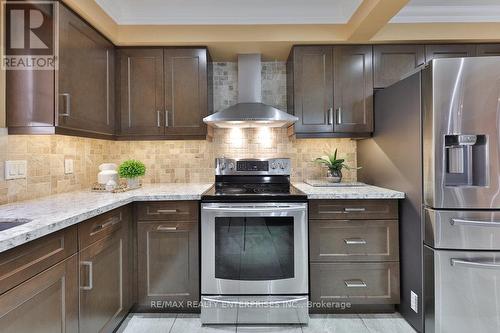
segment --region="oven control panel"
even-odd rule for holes
[[[260,159],[239,159],[217,158],[216,161],[216,175],[290,175],[291,167],[290,159],[286,158]]]

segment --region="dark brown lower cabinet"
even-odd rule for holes
[[[398,200],[379,200],[313,200],[309,201],[310,284],[311,300],[313,304],[310,312],[361,312],[394,311],[394,305],[399,304],[400,289],[399,284],[399,247],[398,224]]]
[[[155,311],[173,311],[177,310],[190,311],[199,311],[191,305],[199,301],[199,254],[198,221],[188,222],[142,222],[138,222],[138,298],[139,308]]]
[[[116,210],[119,219],[108,213],[109,217],[103,220],[102,224],[96,223],[95,219],[84,223],[96,226],[90,230],[90,236],[96,236],[100,233],[106,235],[93,243],[79,252],[79,261],[80,283],[79,294],[80,308],[79,333],[112,332],[128,312],[131,306],[130,291],[131,282],[129,252],[129,219],[131,215],[126,208]],[[78,230],[85,230],[85,225]]]
[[[0,332],[5,333],[35,332],[39,333],[78,332],[78,284],[77,267],[78,259],[76,254],[57,264],[10,290],[0,295]]]

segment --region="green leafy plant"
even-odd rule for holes
[[[140,177],[145,175],[146,169],[145,165],[141,162],[136,160],[128,160],[120,164],[118,171],[120,177],[123,178],[127,178],[127,179]]]
[[[334,153],[329,155],[322,156],[315,159],[314,162],[324,165],[332,172],[337,172],[342,170],[342,168],[345,168],[349,170],[352,169],[361,169],[359,168],[353,168],[344,163],[346,159],[337,159],[337,149],[335,149]]]

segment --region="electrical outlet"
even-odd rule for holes
[[[27,161],[25,160],[12,160],[8,161],[5,161],[5,180],[19,179],[26,178],[27,170]]]
[[[64,162],[64,168],[65,174],[72,174],[74,171],[74,160],[72,159],[65,159]]]
[[[411,308],[414,312],[418,313],[418,296],[415,292],[411,291],[410,296],[411,304]]]

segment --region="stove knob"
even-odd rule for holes
[[[227,169],[226,168],[226,164],[225,163],[221,163],[220,165],[220,169],[223,170]]]
[[[229,168],[230,170],[234,170],[235,166],[234,163],[230,162],[232,163],[229,163]]]
[[[287,167],[287,163],[285,162],[281,162],[280,164],[280,168],[283,170]]]
[[[271,169],[276,169],[278,167],[276,163],[277,162],[272,162],[271,165]]]

